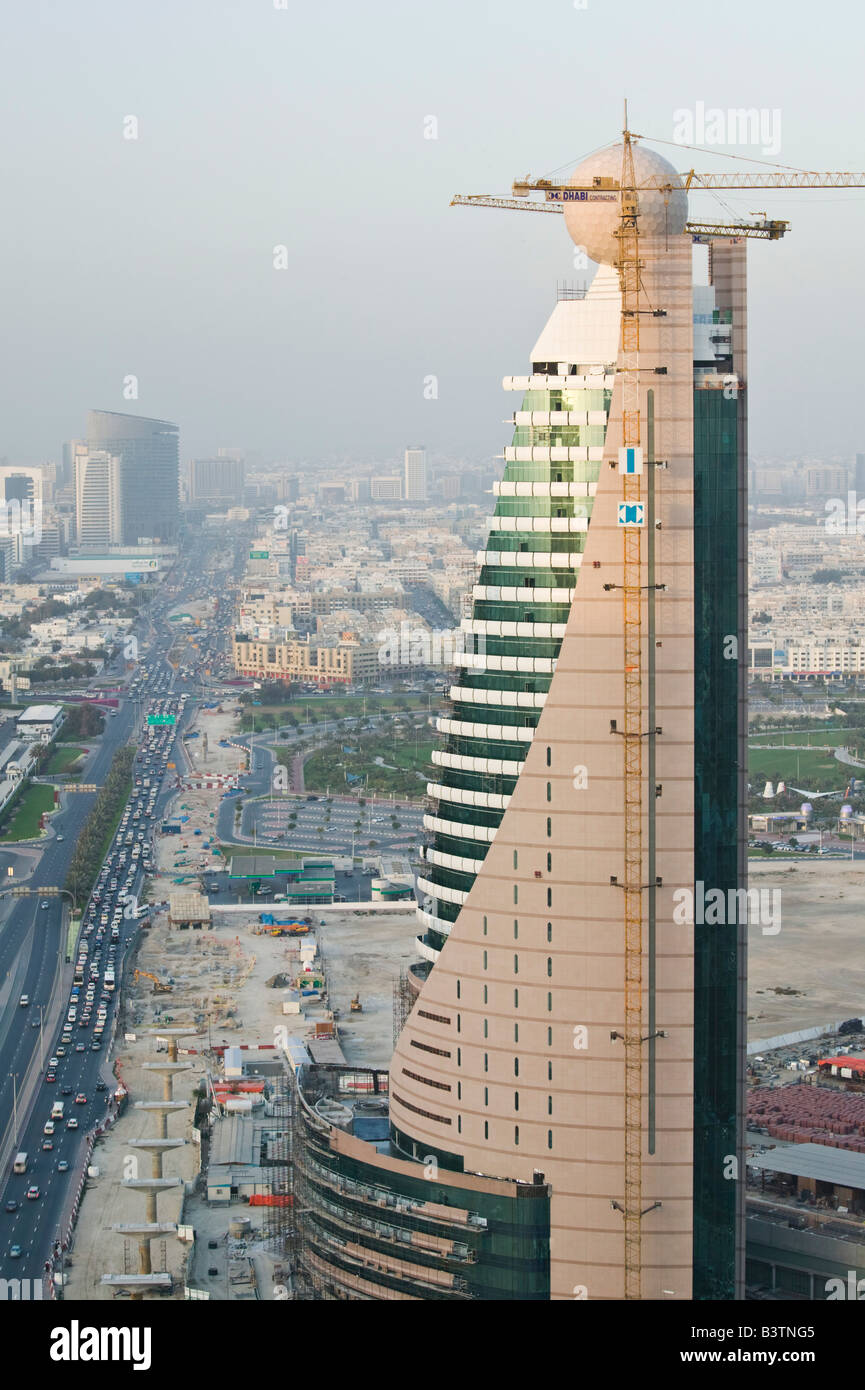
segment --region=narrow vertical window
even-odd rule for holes
[[[548,746],[546,749],[546,764],[549,768],[551,765],[551,747]]]

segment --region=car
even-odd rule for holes
[[[20,1007],[25,1007],[29,1006],[30,1000],[28,994],[23,994],[20,996],[19,1003]]]
[[[47,900],[40,902],[40,910],[46,910],[50,909],[51,903]]]
[[[81,1042],[75,1043],[75,1052],[85,1052],[85,1044]]]
[[[65,1096],[71,1095],[73,1092],[73,1088],[68,1085],[61,1087],[61,1094]]]
[[[16,1212],[19,1208],[19,1203],[14,1199],[9,1199],[5,1204],[5,1211],[9,1213]]]
[[[10,1258],[20,1258],[22,1253],[22,1249],[19,1243],[13,1243],[10,1247],[9,1254]]]
[[[54,1145],[52,1140],[47,1138],[43,1140],[41,1147],[43,1151],[49,1151],[53,1150]]]
[[[74,1117],[69,1117],[66,1122],[66,1130],[74,1130],[78,1128],[78,1120]]]
[[[65,838],[62,834],[57,834],[56,838],[58,842],[63,842]]]
[[[56,1071],[51,1070],[46,1073],[45,1080],[46,1083],[54,1083],[56,1080]]]
[[[97,1051],[101,1050],[101,1041],[95,1037],[90,1046],[92,1051]]]
[[[96,1090],[100,1092],[104,1092],[107,1088],[105,1081],[100,1079],[96,1084]]]
[[[82,1093],[78,1093],[75,1097],[74,1104],[82,1105],[87,1104],[87,1098],[86,1094]]]
[[[27,1200],[37,1200],[40,1196],[40,1188],[36,1185],[31,1185],[26,1192],[26,1196]]]
[[[60,1160],[57,1165],[57,1173],[66,1173],[69,1169],[69,1165],[68,1161],[64,1160]]]

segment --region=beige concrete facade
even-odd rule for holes
[[[624,1195],[624,1058],[622,1042],[610,1036],[624,1030],[623,893],[610,878],[624,879],[623,740],[611,732],[611,719],[624,728],[623,611],[621,588],[623,576],[623,537],[616,518],[623,485],[617,466],[622,413],[621,374],[616,379],[602,469],[576,590],[553,681],[519,781],[473,887],[400,1036],[391,1067],[391,1122],[418,1144],[462,1155],[466,1171],[527,1180],[539,1169],[552,1186],[551,1297],[620,1299],[625,1291],[622,1202]],[[655,687],[657,797],[643,774],[644,868],[648,874],[649,813],[654,815],[656,898],[655,998],[657,1038],[654,1077],[644,1065],[643,1209],[659,1204],[642,1222],[642,1298],[689,1299],[692,1290],[693,928],[673,923],[673,891],[693,884],[694,681],[692,252],[689,238],[641,238],[643,305],[667,316],[641,318],[641,399],[643,452],[667,465],[643,474],[642,493],[655,481],[655,584]],[[653,1152],[648,1152],[648,1092],[653,1081],[655,1127]],[[646,893],[644,897],[644,986],[649,982]],[[648,595],[644,605],[643,672],[647,672]],[[643,530],[643,584],[648,585],[648,534]],[[644,727],[648,729],[650,689],[643,675]],[[643,1032],[648,1033],[649,1003],[646,989]]]

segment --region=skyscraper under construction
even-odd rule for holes
[[[733,904],[745,871],[742,829],[744,744],[746,389],[745,242],[721,236],[708,246],[708,283],[695,284],[693,238],[686,229],[687,198],[671,165],[650,150],[618,146],[591,157],[574,172],[573,185],[602,190],[565,208],[569,232],[600,266],[585,297],[561,296],[531,353],[529,373],[504,380],[517,406],[461,660],[435,754],[422,874],[417,997],[397,1043],[388,1080],[376,1074],[375,1089],[389,1094],[389,1141],[375,1146],[326,1127],[303,1102],[306,1246],[321,1287],[337,1297],[568,1299],[724,1299],[741,1291],[741,1099],[743,1091],[745,923],[736,911],[714,926],[694,925],[693,894],[711,886]],[[604,181],[620,170],[631,157],[635,184],[669,180],[672,191],[640,193],[630,251],[618,193],[604,196]]]

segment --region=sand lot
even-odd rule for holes
[[[764,934],[758,924],[749,928],[749,1037],[759,1039],[865,1013],[865,870],[858,862],[830,861],[826,862],[750,863],[750,887],[776,889],[780,892],[781,930],[775,935]],[[777,989],[797,991],[793,994],[775,994]]]

